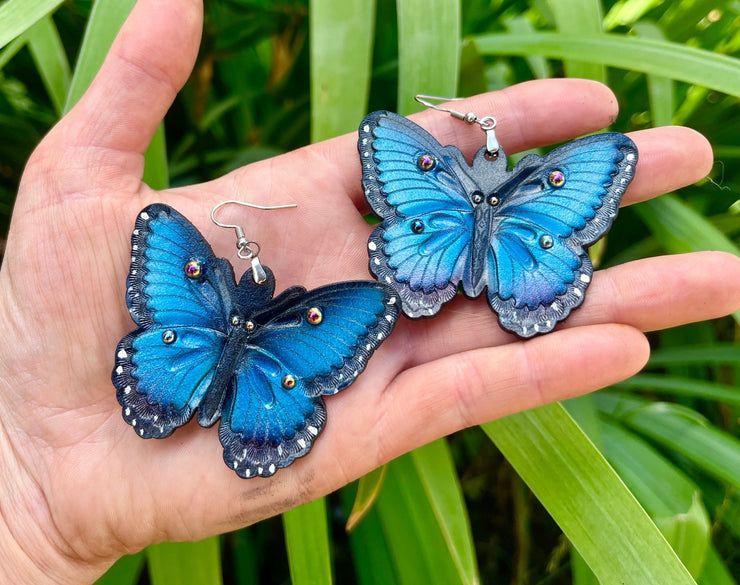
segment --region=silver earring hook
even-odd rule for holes
[[[241,259],[251,260],[254,281],[258,284],[262,284],[266,281],[267,277],[264,269],[259,261],[258,256],[261,249],[258,243],[247,238],[242,227],[236,224],[226,224],[219,222],[216,218],[216,212],[222,207],[228,204],[235,204],[262,210],[273,210],[298,207],[296,204],[288,204],[272,206],[264,206],[252,203],[234,200],[226,200],[216,205],[211,212],[211,218],[215,225],[223,228],[234,229],[237,237],[236,246],[238,250],[237,254]]]
[[[460,111],[435,104],[428,100],[433,100],[439,102],[458,101],[463,98],[450,98],[421,94],[417,94],[414,99],[419,103],[427,107],[440,111],[448,113],[454,118],[462,120],[471,125],[477,123],[486,134],[486,155],[492,158],[497,157],[500,146],[495,135],[495,130],[497,123],[495,118],[491,116],[487,116],[480,118],[473,112],[464,113]]]

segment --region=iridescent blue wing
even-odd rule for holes
[[[459,150],[452,146],[443,147],[428,133],[416,124],[397,114],[382,111],[369,114],[360,125],[358,147],[363,168],[363,184],[368,202],[382,220],[369,239],[370,270],[380,281],[392,285],[400,294],[404,313],[412,317],[434,314],[455,295],[469,259],[474,225],[474,209],[469,194],[479,188],[469,174],[470,169]]]
[[[555,149],[544,157],[530,155],[521,160],[510,173],[510,177],[494,190],[497,204],[491,210],[487,274],[485,278],[489,302],[498,315],[502,326],[524,337],[550,331],[583,301],[584,293],[592,278],[593,268],[585,248],[605,234],[616,216],[623,193],[633,176],[637,157],[637,149],[631,140],[622,134],[606,133],[580,139]],[[485,162],[476,160],[474,167]]]
[[[132,237],[132,259],[127,283],[126,300],[132,318],[139,328],[122,339],[118,346],[112,378],[125,419],[143,437],[164,437],[189,420],[198,406],[201,425],[213,424],[219,413],[221,397],[211,395],[209,391],[227,337],[227,319],[233,309],[235,286],[232,268],[227,261],[215,257],[209,245],[187,219],[167,205],[155,204],[144,209],[137,218]]]
[[[364,369],[370,356],[391,331],[399,311],[395,293],[390,287],[370,281],[337,283],[308,292],[298,287],[288,289],[262,310],[248,317],[254,326],[226,394],[219,431],[226,463],[242,477],[267,476],[307,453],[325,424],[326,414],[322,396],[333,394],[349,386]],[[249,271],[238,287],[253,287]]]

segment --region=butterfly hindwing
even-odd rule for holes
[[[224,450],[224,461],[244,478],[254,475],[268,476],[308,452],[324,425],[326,416],[322,395],[333,394],[349,386],[364,369],[370,356],[391,331],[399,310],[399,304],[392,289],[377,283],[359,281],[334,284],[307,292],[299,288],[288,289],[261,312],[252,316],[255,329],[227,394],[219,431]]]
[[[403,302],[404,312],[410,316],[432,315],[456,293],[470,250],[473,225],[473,206],[467,194],[475,188],[475,184],[466,171],[467,166],[459,150],[451,146],[443,147],[427,132],[402,116],[389,112],[374,112],[366,117],[361,124],[358,147],[363,168],[363,184],[368,202],[383,221],[373,232],[369,241],[370,269],[379,281],[390,284],[398,290]]]
[[[624,191],[634,175],[637,152],[631,140],[618,133],[606,133],[583,138],[560,147],[543,157],[531,155],[521,160],[511,172],[510,189],[501,189],[500,202],[492,213],[488,281],[496,281],[496,287],[488,287],[489,302],[498,315],[501,325],[523,337],[547,332],[583,302],[585,291],[591,281],[593,268],[585,248],[605,234],[616,215]]]

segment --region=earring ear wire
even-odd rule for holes
[[[417,94],[414,99],[419,103],[429,108],[448,113],[453,117],[464,121],[470,125],[477,123],[486,134],[486,156],[496,159],[500,146],[495,134],[495,130],[497,123],[496,119],[491,116],[487,116],[480,118],[473,112],[464,113],[460,111],[435,104],[431,101],[441,102],[458,101],[463,98],[450,98],[421,94]]]
[[[211,218],[214,224],[220,227],[228,229],[234,229],[236,234],[237,239],[236,246],[238,250],[237,254],[240,258],[251,261],[253,277],[256,284],[263,284],[267,278],[265,271],[258,259],[258,255],[261,249],[259,245],[256,241],[249,240],[245,235],[244,229],[239,224],[226,224],[219,222],[216,218],[216,212],[225,205],[234,204],[261,210],[273,210],[291,208],[297,207],[297,204],[287,204],[271,206],[264,206],[252,203],[234,200],[226,200],[216,205],[211,211]]]

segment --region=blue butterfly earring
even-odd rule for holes
[[[458,148],[442,145],[418,125],[395,113],[380,110],[367,115],[360,125],[358,148],[362,165],[362,182],[368,203],[382,220],[369,237],[370,270],[378,280],[395,288],[401,300],[403,313],[412,318],[433,315],[461,289],[468,297],[479,297],[486,289],[488,301],[502,327],[524,338],[550,331],[582,303],[594,271],[586,249],[608,231],[617,213],[622,195],[633,177],[638,154],[633,141],[620,133],[605,133],[578,139],[555,149],[545,156],[526,155],[509,172],[506,157],[495,136],[496,120],[492,117],[478,118],[475,113],[464,113],[427,102],[444,98],[417,96],[418,102],[480,127],[486,132],[486,142],[469,165]]]
[[[133,230],[131,263],[125,298],[132,318],[138,328],[124,337],[117,346],[112,377],[125,420],[143,438],[165,438],[196,415],[200,425],[210,427],[220,418],[219,437],[224,449],[224,462],[241,477],[268,476],[308,453],[327,421],[323,396],[335,394],[352,384],[365,367],[372,353],[391,332],[399,312],[396,292],[389,286],[371,281],[341,282],[310,291],[295,285],[274,298],[275,280],[271,270],[258,261],[259,246],[245,237],[242,227],[219,223],[214,214],[225,203],[271,209],[241,202],[224,202],[213,209],[211,217],[218,226],[236,229],[238,256],[252,263],[237,285],[232,265],[226,259],[217,258],[199,231],[179,212],[163,204],[152,204],[139,213]]]

